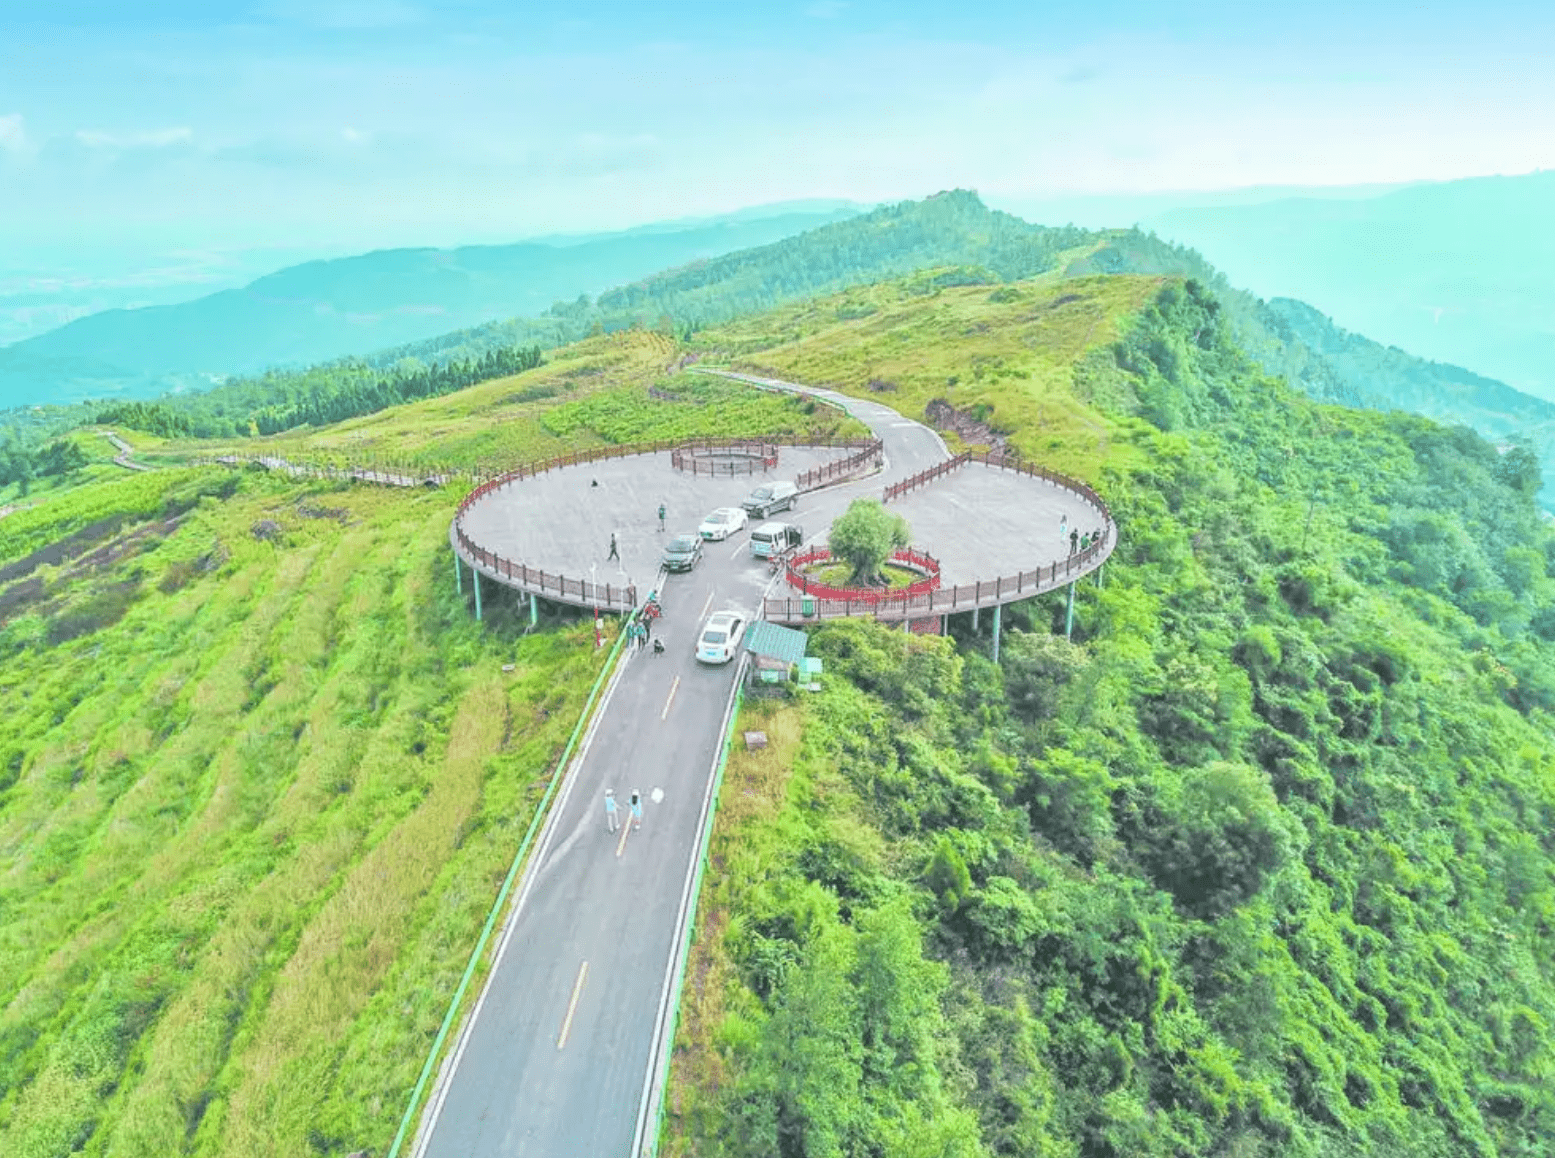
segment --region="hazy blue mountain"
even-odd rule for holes
[[[1175,208],[1145,221],[1159,234],[1197,249],[1235,283],[1265,297],[1291,297],[1310,303],[1347,328],[1430,359],[1465,365],[1531,393],[1555,399],[1555,170],[1521,176],[1481,178],[1412,186],[1383,196],[1353,200],[1285,199],[1260,204]]]
[[[1547,509],[1555,510],[1555,403],[1458,366],[1427,360],[1347,330],[1307,303],[1279,296],[1267,302],[1247,290],[1237,288],[1198,252],[1133,229],[1110,231],[1094,251],[1071,264],[1066,272],[1076,275],[1099,272],[1179,275],[1195,278],[1211,287],[1226,311],[1239,344],[1271,374],[1280,376],[1316,399],[1345,406],[1417,412],[1444,423],[1468,425],[1495,442],[1516,434],[1529,438],[1539,455],[1546,483],[1538,498]]]
[[[419,340],[495,318],[539,313],[559,299],[568,300],[697,259],[761,245],[857,213],[853,206],[837,205],[819,209],[778,210],[766,216],[744,213],[678,227],[647,227],[609,235],[507,245],[383,250],[348,258],[314,261],[286,268],[245,285],[177,304],[96,313],[0,350],[0,407],[108,396],[150,397],[168,390],[205,387],[225,376],[280,366],[299,366]]]

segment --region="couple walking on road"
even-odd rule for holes
[[[605,792],[605,808],[608,832],[615,833],[618,829],[618,807],[614,795],[613,789],[607,788]],[[634,788],[631,793],[629,805],[634,828],[640,829],[642,818],[642,804],[640,791]]]

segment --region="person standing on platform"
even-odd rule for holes
[[[611,532],[610,545],[607,561],[612,560],[619,561],[618,544],[616,532]]]
[[[612,833],[616,832],[619,826],[617,805],[612,788],[606,788],[604,796],[604,804],[608,831]]]
[[[640,829],[642,820],[642,803],[640,791],[634,787],[630,797],[630,806],[634,829]]]
[[[667,510],[665,504],[661,502],[657,510],[659,525],[659,532],[665,531]]]

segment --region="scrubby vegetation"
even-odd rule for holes
[[[1314,405],[1261,374],[1231,346],[1218,304],[1197,285],[1169,284],[1108,344],[1077,362],[1072,396],[1091,397],[1127,453],[1096,471],[1122,529],[1104,586],[1082,586],[1075,643],[1060,639],[1061,595],[1017,606],[996,668],[986,638],[954,618],[955,640],[913,637],[850,621],[817,629],[810,650],[826,660],[826,689],[800,705],[748,709],[775,744],[731,757],[678,1040],[666,1152],[704,1155],[1503,1155],[1544,1153],[1555,1127],[1555,749],[1550,740],[1555,547],[1515,469],[1475,435],[1414,419]],[[826,354],[840,372],[848,345],[823,333],[762,355],[763,365]],[[1026,377],[986,393],[997,414],[1031,410],[1034,388]],[[1037,455],[1048,432],[1016,421],[1009,440]],[[852,375],[867,380],[866,352],[854,349]]]

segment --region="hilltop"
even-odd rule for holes
[[[813,378],[939,422],[953,446],[999,442],[1097,485],[1118,516],[1121,540],[1102,583],[1079,589],[1074,643],[1063,641],[1061,596],[1008,606],[1001,664],[989,660],[988,618],[953,617],[951,638],[919,638],[847,622],[812,632],[827,674],[812,699],[746,709],[770,747],[730,758],[675,1053],[667,1154],[751,1155],[851,1147],[941,1155],[1524,1154],[1555,1131],[1555,885],[1550,711],[1555,710],[1555,540],[1537,524],[1525,477],[1475,435],[1415,417],[1319,405],[1266,375],[1236,346],[1233,313],[1199,283],[1166,276],[1065,272],[1073,256],[1022,282],[920,272],[677,336],[629,327],[558,349],[526,372],[319,429],[224,443],[134,437],[150,460],[257,445],[300,457],[500,465],[576,447],[709,433],[837,429],[834,412],[694,374],[695,358]],[[189,1155],[384,1151],[490,900],[600,664],[589,623],[549,608],[534,632],[518,601],[492,591],[478,629],[455,592],[445,547],[456,490],[390,491],[205,467],[118,478],[97,465],[0,522],[0,707],[11,726],[0,760],[0,910],[0,1151],[48,1155],[81,1145]]]
[[[924,200],[883,207],[766,244],[677,267],[603,293],[558,304],[537,316],[495,322],[380,351],[372,357],[238,381],[165,404],[187,418],[187,430],[204,437],[273,432],[340,419],[478,381],[482,359],[507,359],[516,352],[556,347],[593,333],[641,327],[684,338],[720,322],[909,273],[923,274],[922,292],[962,285],[996,285],[1039,277],[1137,274],[1187,276],[1211,286],[1233,320],[1237,341],[1271,373],[1282,375],[1315,399],[1383,409],[1408,409],[1443,421],[1465,423],[1490,438],[1526,438],[1540,458],[1546,477],[1555,478],[1555,436],[1549,403],[1459,367],[1429,362],[1344,330],[1305,304],[1284,298],[1266,302],[1232,284],[1198,253],[1134,229],[1093,230],[1043,227],[988,208],[971,192],[956,189]],[[1555,486],[1544,497],[1555,510]],[[171,434],[175,423],[151,427]]]

